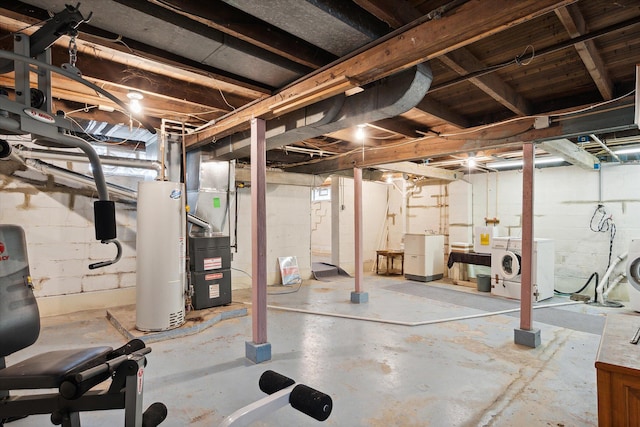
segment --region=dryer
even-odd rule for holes
[[[626,274],[629,285],[628,289],[629,299],[629,308],[635,311],[640,311],[640,239],[633,239],[630,244],[627,259]]]
[[[521,299],[521,265],[522,243],[521,238],[505,237],[494,237],[492,246],[491,259],[491,294],[514,299]],[[533,301],[537,302],[550,298],[554,295],[554,266],[555,256],[554,241],[550,239],[534,239],[532,261],[532,279]]]

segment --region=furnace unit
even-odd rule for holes
[[[231,258],[230,237],[221,234],[219,235],[199,237],[189,236],[189,264],[192,290],[193,288],[192,303],[194,309],[202,309],[225,305],[231,303],[231,272],[230,268]]]

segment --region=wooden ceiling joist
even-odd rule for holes
[[[613,84],[609,76],[602,59],[593,40],[577,43],[575,48],[601,94],[604,100],[609,100],[613,98]],[[560,7],[554,11],[571,37],[575,38],[587,33],[586,23],[577,5],[573,4],[565,7]]]
[[[192,149],[210,143],[214,137],[219,138],[248,128],[250,119],[256,117],[268,118],[274,104],[284,101],[299,102],[302,98],[301,106],[316,102],[314,97],[305,98],[303,94],[308,93],[319,85],[326,85],[337,78],[347,77],[352,81],[362,84],[369,83],[430,59],[435,58],[469,44],[552,11],[556,8],[570,4],[574,0],[541,0],[534,2],[487,0],[481,4],[477,2],[466,3],[459,7],[454,14],[446,15],[440,19],[424,22],[398,33],[393,33],[370,48],[339,63],[316,73],[284,89],[274,96],[264,99],[220,119],[213,125],[196,134],[188,135],[186,139],[187,148]]]
[[[515,90],[505,83],[495,74],[488,74],[483,76],[470,78],[469,81],[486,93],[499,103],[518,115],[527,116],[532,114],[533,109],[529,101],[518,94]],[[485,69],[486,65],[481,62],[470,52],[466,48],[461,48],[441,56],[439,60],[462,76],[478,70]]]

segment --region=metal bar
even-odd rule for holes
[[[619,162],[622,163],[622,162],[618,155],[615,153],[603,142],[594,134],[591,134],[590,137],[608,153]]]
[[[523,146],[523,188],[522,211],[522,221],[521,288],[520,327],[523,330],[531,330],[533,310],[532,305],[532,271],[533,249],[533,209],[534,187],[534,167],[535,151],[533,143],[525,143]]]
[[[362,293],[363,271],[363,246],[362,223],[362,169],[358,168],[354,168],[354,224],[355,260],[355,293]]]
[[[289,397],[295,385],[290,386],[239,409],[227,417],[220,425],[220,427],[234,427],[247,426],[254,422],[259,420],[285,406],[289,405]]]
[[[267,246],[266,235],[266,126],[265,120],[254,118],[251,122],[251,167],[252,241],[252,310],[253,344],[263,344],[267,342],[267,323],[266,260],[266,250]]]

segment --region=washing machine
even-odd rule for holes
[[[627,280],[629,284],[628,290],[629,298],[629,308],[635,311],[640,311],[640,239],[635,239],[631,241],[627,257],[627,263],[626,270]]]
[[[508,298],[521,299],[521,265],[522,243],[521,238],[505,237],[494,237],[492,246],[491,259],[491,294]],[[532,281],[533,301],[540,301],[550,298],[554,295],[554,273],[555,247],[553,239],[534,239],[532,261]]]

